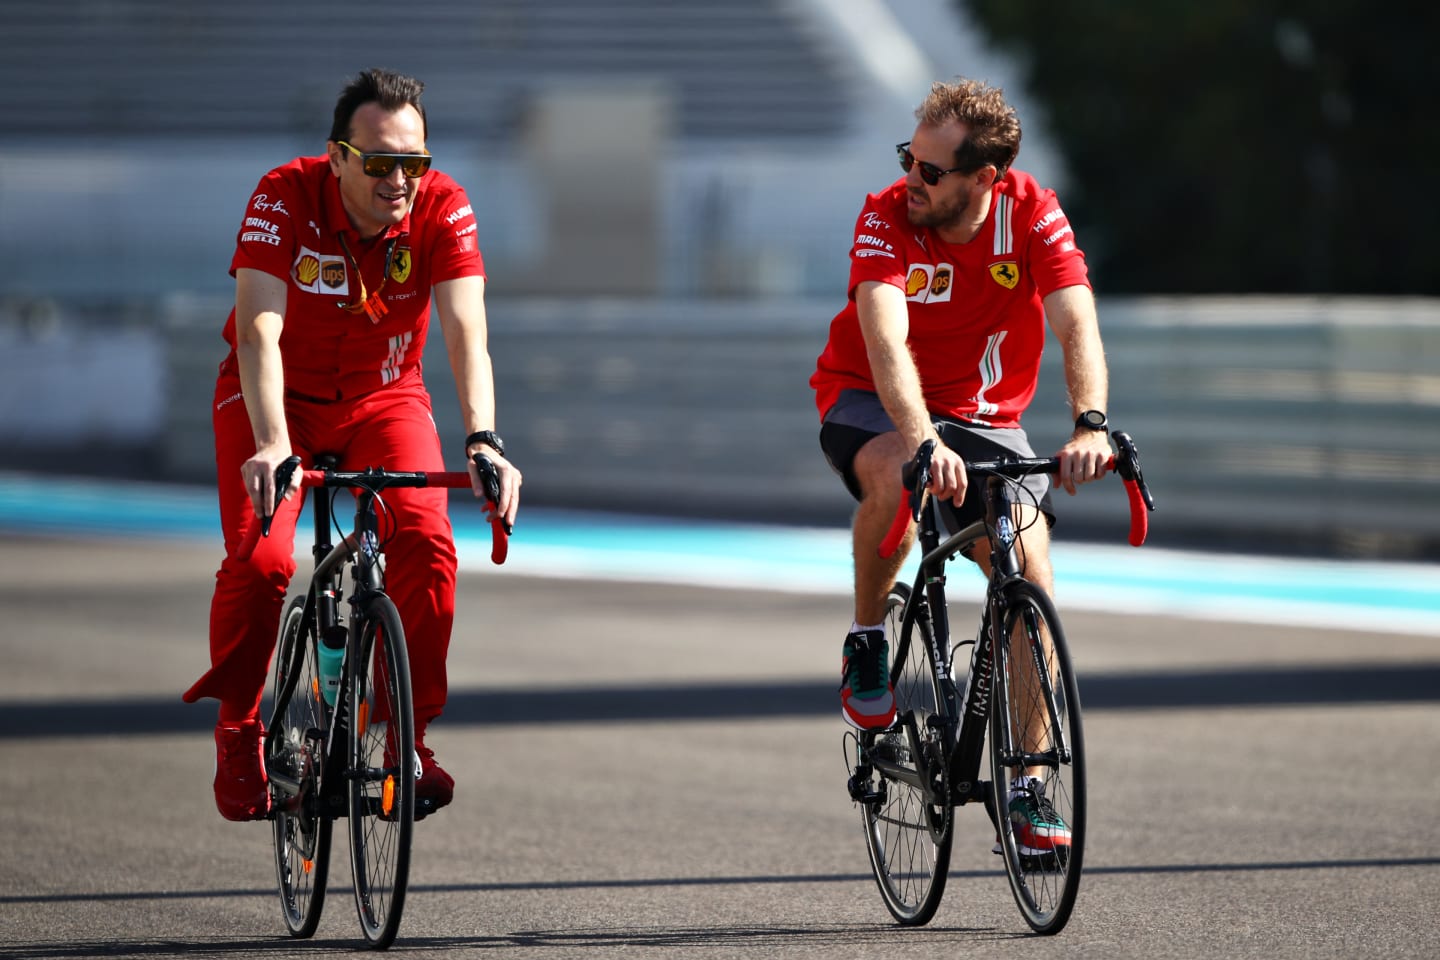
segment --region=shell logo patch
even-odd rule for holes
[[[313,255],[307,255],[300,257],[295,266],[295,277],[300,286],[312,286],[318,278],[320,270],[319,259]]]
[[[913,298],[926,289],[930,282],[930,275],[928,270],[925,266],[912,265],[908,274],[905,287],[907,298]]]
[[[1015,289],[1020,279],[1020,274],[1018,263],[1011,261],[1003,261],[989,265],[989,273],[996,282],[1007,289]]]

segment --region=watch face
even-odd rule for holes
[[[486,444],[490,446],[499,454],[504,455],[504,445],[502,439],[493,431],[486,430],[479,431],[467,437],[466,443],[467,447],[471,444],[477,442]]]
[[[1103,429],[1107,423],[1107,418],[1105,414],[1099,411],[1091,410],[1082,413],[1079,418],[1080,425],[1096,430]]]

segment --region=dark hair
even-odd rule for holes
[[[1005,100],[1003,90],[977,81],[958,78],[955,83],[934,82],[929,94],[916,111],[916,119],[926,125],[939,126],[951,120],[958,121],[967,128],[966,136],[955,152],[955,166],[965,173],[973,173],[988,164],[997,167],[997,175],[1002,177],[1018,153],[1021,137],[1021,127],[1016,110]]]
[[[408,105],[414,107],[420,114],[422,121],[422,132],[428,137],[425,109],[421,102],[425,83],[417,79],[385,69],[372,68],[361,72],[344,87],[336,103],[329,139],[333,141],[348,140],[351,135],[351,121],[356,110],[362,105],[373,102],[388,112],[397,111]]]

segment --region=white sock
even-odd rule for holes
[[[883,633],[884,627],[883,623],[871,626],[859,625],[858,622],[853,622],[849,632],[878,631]]]
[[[1010,792],[1011,799],[1028,791],[1034,792],[1044,785],[1038,778],[1027,775],[1023,775],[1018,777],[1011,783]]]

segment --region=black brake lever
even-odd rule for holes
[[[902,485],[909,494],[909,503],[912,520],[918,522],[922,513],[924,493],[930,484],[931,478],[930,467],[935,447],[935,441],[927,439],[921,444],[914,458],[902,467]]]
[[[498,516],[500,489],[498,469],[493,462],[484,453],[476,453],[473,457],[486,498],[495,508]],[[511,524],[502,518],[501,521],[507,535],[513,532]]]
[[[275,470],[275,500],[274,509],[278,512],[278,507],[284,491],[288,489],[291,481],[296,470],[300,468],[301,458],[296,455],[288,456]],[[268,537],[274,515],[273,511],[272,514],[262,518],[261,530],[262,536]]]
[[[1111,435],[1117,447],[1116,470],[1124,480],[1134,481],[1148,510],[1154,511],[1154,500],[1143,477],[1138,448],[1128,433],[1116,431]]]

